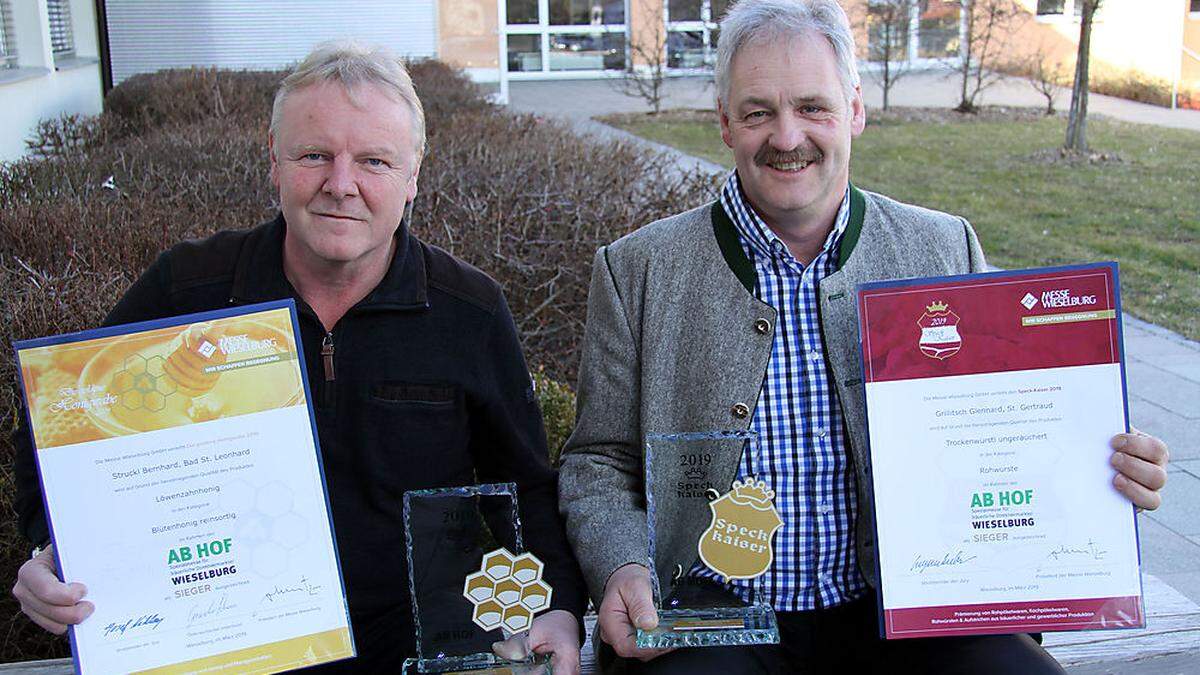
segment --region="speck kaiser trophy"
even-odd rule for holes
[[[645,471],[649,557],[654,575],[654,594],[659,616],[658,628],[637,632],[637,646],[647,648],[766,644],[779,642],[775,613],[766,599],[761,579],[773,560],[774,533],[783,525],[773,503],[774,491],[757,477],[758,453],[757,435],[746,430],[669,434],[650,434],[646,436]],[[743,466],[743,480],[732,480]]]
[[[404,494],[404,517],[417,657],[405,660],[404,673],[500,673],[517,675],[552,672],[548,657],[531,654],[522,661],[510,661],[493,654],[492,644],[529,631],[535,614],[550,607],[553,590],[543,579],[543,563],[523,548],[515,485],[510,483],[411,491]]]

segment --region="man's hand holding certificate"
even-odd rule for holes
[[[880,557],[884,629],[888,638],[1143,626],[1135,513],[1129,499],[1154,507],[1158,496],[1144,486],[1159,480],[1157,463],[1110,450],[1110,439],[1127,431],[1119,297],[1115,264],[869,284],[860,289],[859,304]]]
[[[174,667],[274,672],[354,655],[312,420],[290,302],[277,303],[18,343],[17,348],[57,563],[43,551],[21,576],[45,580],[27,602],[46,597],[59,604],[28,608],[54,631],[88,618],[72,630],[72,646],[81,672],[132,672]],[[63,607],[81,599],[83,585],[56,586],[47,575],[57,567],[66,581],[86,581],[89,603]]]

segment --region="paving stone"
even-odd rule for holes
[[[1200,567],[1200,544],[1172,531],[1149,515],[1144,513],[1138,518],[1140,546],[1143,572],[1165,578],[1170,574],[1196,573]],[[1194,600],[1200,601],[1200,596]]]
[[[1163,491],[1163,505],[1153,513],[1145,514],[1150,518],[1166,526],[1178,534],[1186,536],[1200,535],[1200,479],[1188,473],[1179,473],[1171,477],[1169,482]],[[1195,569],[1200,572],[1200,555],[1197,555]]]
[[[1127,354],[1134,357],[1153,360],[1164,359],[1172,359],[1184,361],[1200,359],[1200,345],[1164,328],[1133,318],[1126,314],[1123,318],[1124,327],[1123,334]]]
[[[1164,363],[1160,361],[1156,363],[1157,366],[1172,373],[1177,376],[1191,382],[1200,384],[1200,363],[1192,363],[1188,361],[1195,361],[1200,359],[1191,359],[1187,361],[1171,361]],[[1196,405],[1200,406],[1200,402]]]
[[[1194,567],[1193,571],[1173,573],[1160,575],[1159,579],[1173,588],[1194,603],[1200,604],[1200,570]],[[1200,538],[1195,538],[1197,545],[1200,545]],[[1200,627],[1200,617],[1198,617],[1198,627]]]
[[[1200,423],[1188,420],[1163,408],[1156,404],[1135,394],[1129,394],[1130,418],[1132,425],[1139,430],[1163,439],[1168,445],[1172,460],[1200,459]]]
[[[1142,397],[1194,423],[1200,420],[1200,383],[1186,379],[1139,358],[1129,358],[1127,362],[1127,378],[1129,394]]]
[[[1200,459],[1190,459],[1176,460],[1173,456],[1168,467],[1168,472],[1179,471],[1183,471],[1200,478]]]

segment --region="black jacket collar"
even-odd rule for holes
[[[292,297],[301,300],[284,274],[283,257],[283,245],[287,224],[281,212],[274,220],[261,226],[242,251],[234,273],[231,302],[250,303]],[[388,270],[381,282],[353,309],[406,310],[428,308],[428,284],[423,246],[408,231],[412,207],[411,201],[405,211],[404,217],[395,234],[396,247]]]

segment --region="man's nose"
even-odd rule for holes
[[[358,189],[354,163],[352,158],[342,155],[333,157],[323,188],[324,192],[334,198],[340,199],[357,195]]]
[[[771,145],[777,150],[786,152],[794,150],[803,144],[806,134],[803,123],[793,115],[785,113],[777,116],[775,128],[770,138]]]

